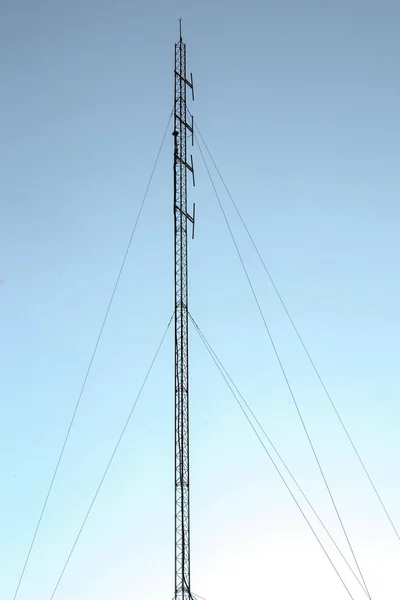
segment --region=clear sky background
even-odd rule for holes
[[[107,305],[173,103],[173,64],[179,17],[183,17],[189,69],[195,76],[194,116],[280,290],[394,520],[400,528],[399,240],[400,78],[399,4],[394,0],[201,2],[78,0],[2,0],[0,22],[1,70],[0,367],[0,599],[11,600]],[[191,360],[192,590],[205,598],[346,599],[347,595],[193,330]],[[38,537],[17,599],[48,600],[173,309],[172,130],[171,126]],[[174,582],[173,459],[173,337],[171,328],[111,469],[55,596],[56,600],[172,599]],[[323,486],[210,185],[198,148],[193,150],[198,185],[188,198],[196,203],[196,240],[189,243],[191,312],[350,560],[350,555]],[[302,409],[374,600],[399,598],[400,545],[349,446],[220,184],[219,188],[298,402]],[[336,561],[356,600],[366,597],[340,561]]]

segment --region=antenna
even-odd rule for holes
[[[194,186],[194,170],[192,156],[189,164],[187,160],[187,131],[194,135],[193,120],[189,126],[187,122],[186,91],[187,87],[191,88],[193,97],[193,80],[188,81],[186,77],[186,44],[182,42],[181,19],[179,21],[180,39],[175,46],[175,72],[174,127],[174,234],[175,260],[175,596],[175,600],[192,600],[190,577],[190,505],[189,482],[189,411],[188,340],[188,286],[187,263],[187,221],[191,222],[194,230],[194,213],[191,217],[187,211],[187,172],[191,172]]]

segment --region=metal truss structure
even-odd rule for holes
[[[180,40],[175,46],[175,92],[174,115],[174,229],[175,257],[175,600],[191,600],[190,573],[190,510],[189,477],[189,386],[188,353],[188,285],[187,262],[187,229],[188,221],[192,222],[194,231],[194,205],[192,217],[187,211],[187,175],[189,170],[194,180],[193,160],[187,163],[187,138],[191,135],[193,140],[193,116],[189,125],[186,101],[186,92],[189,87],[193,94],[193,79],[188,80],[186,76],[186,46],[183,42],[180,28]]]

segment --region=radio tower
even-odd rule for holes
[[[192,600],[190,577],[190,508],[189,485],[189,390],[188,367],[188,289],[187,266],[187,221],[192,222],[194,236],[194,205],[192,217],[187,213],[187,171],[191,172],[194,181],[193,158],[188,165],[186,143],[188,135],[194,136],[192,116],[190,126],[187,121],[186,90],[190,87],[194,101],[192,74],[189,82],[186,77],[186,46],[182,39],[181,20],[180,23],[180,40],[175,46],[175,91],[174,114],[174,228],[175,258],[175,596],[175,600]]]

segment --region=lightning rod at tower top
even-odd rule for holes
[[[194,235],[194,204],[192,215],[187,212],[187,180],[189,171],[194,185],[194,171],[192,155],[189,163],[187,159],[187,139],[191,136],[193,145],[194,131],[193,116],[188,123],[188,113],[186,101],[186,92],[189,87],[194,101],[192,73],[188,81],[186,74],[186,45],[182,39],[182,23],[179,19],[179,41],[175,45],[174,94],[174,158],[173,162],[174,174],[174,240],[175,268],[174,272],[175,290],[175,466],[175,600],[192,600],[190,573],[190,521],[189,436],[189,364],[188,341],[188,280],[187,239],[188,221],[192,223]]]

